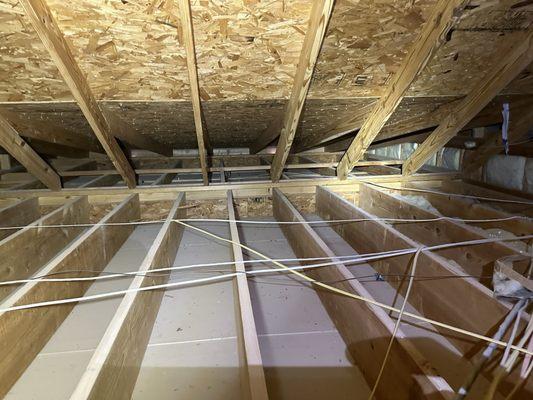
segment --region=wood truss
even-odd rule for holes
[[[166,274],[149,271],[174,265],[186,247],[183,242],[190,229],[174,221],[196,217],[194,208],[213,200],[189,200],[196,195],[190,186],[189,191],[171,192],[166,199],[128,194],[101,197],[95,190],[60,200],[52,211],[39,211],[38,204],[52,204],[37,191],[27,200],[3,197],[6,206],[0,210],[2,226],[14,227],[0,240],[0,273],[4,281],[34,279],[12,286],[2,286],[0,293],[0,336],[5,344],[15,340],[18,346],[1,346],[0,396],[24,388],[26,379],[47,343],[61,330],[73,325],[68,322],[83,306],[87,314],[97,303],[72,303],[11,311],[5,309],[32,303],[80,297],[94,293],[97,284],[90,281],[63,283],[41,281],[42,276],[74,277],[72,268],[90,275],[99,275],[140,228],[135,222],[147,219],[148,205],[168,203],[150,244],[139,258],[139,264],[118,300],[110,304],[107,326],[99,334],[97,343],[76,381],[63,382],[68,397],[78,399],[131,398],[143,378],[155,328],[164,307],[165,289],[138,291],[151,286],[168,284],[190,276],[179,270]],[[442,180],[404,182],[402,187],[390,181],[368,179],[351,185],[319,186],[308,195],[317,211],[305,210],[290,186],[273,187],[270,213],[276,221],[286,223],[279,226],[297,258],[335,259],[334,266],[311,268],[315,261],[302,261],[307,276],[321,282],[329,282],[336,288],[376,302],[384,302],[375,285],[387,287],[396,304],[402,301],[406,288],[402,279],[387,279],[380,283],[369,283],[359,276],[371,272],[383,277],[408,274],[412,254],[352,265],[341,261],[337,243],[344,243],[355,255],[490,238],[487,229],[498,226],[517,236],[516,240],[422,252],[417,274],[426,278],[414,282],[409,302],[411,313],[490,337],[510,309],[510,303],[494,298],[491,288],[492,265],[502,258],[519,255],[520,236],[532,234],[533,221],[528,218],[491,223],[478,220],[501,218],[530,212],[526,199],[514,197],[460,181]],[[446,327],[411,320],[395,334],[398,343],[393,348],[376,393],[377,399],[449,399],[473,364],[476,355],[484,346],[481,341],[461,334],[451,334]],[[269,374],[264,362],[271,349],[261,339],[256,281],[247,274],[255,269],[245,263],[250,254],[246,246],[255,246],[239,221],[243,201],[250,201],[250,190],[241,193],[241,188],[211,185],[210,190],[217,191],[229,221],[226,227],[233,274],[226,314],[234,312],[238,367],[233,378],[240,382],[238,397],[261,400],[275,397],[277,378]],[[388,312],[377,305],[355,300],[317,287],[316,293],[345,343],[353,361],[361,370],[366,383],[371,387],[377,378],[387,345],[382,339],[390,337],[394,329],[394,320]],[[422,330],[440,345],[447,346],[456,356],[443,362],[439,352],[420,343],[418,336]],[[483,202],[473,203],[453,193],[476,195],[494,199],[520,199],[523,204]],[[504,397],[520,378],[514,372],[497,388]],[[494,371],[487,366],[478,381],[480,390],[488,387]],[[532,381],[527,381],[516,398],[525,399],[533,393]],[[360,222],[312,225],[308,221],[317,220],[356,220]],[[414,223],[385,223],[381,218],[398,218],[419,221]],[[442,215],[480,222],[466,223],[456,219],[432,221]],[[433,208],[421,207],[413,196],[427,200]],[[201,246],[218,246],[216,239],[210,239]],[[65,229],[34,228],[65,224]],[[187,288],[192,294],[203,285]],[[96,219],[93,213],[106,204]],[[182,289],[170,289],[173,297]],[[166,361],[179,364],[179,359]]]

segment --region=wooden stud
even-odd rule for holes
[[[0,227],[18,227],[27,225],[36,220],[40,217],[39,204],[38,198],[32,198],[20,201],[6,207],[0,209]],[[0,240],[4,239],[22,228],[20,228],[6,230],[4,229],[0,230]]]
[[[105,398],[120,399],[130,399],[133,392],[140,368],[165,290],[152,290],[148,291],[127,293],[123,298],[117,310],[98,345],[85,371],[71,397],[73,399],[101,399]],[[173,263],[182,238],[183,228],[172,220],[186,217],[185,202],[185,193],[178,196],[139,269],[139,274],[145,274],[153,269],[169,266]],[[148,274],[136,276],[127,290],[134,290],[142,287],[163,284],[168,281],[169,274],[152,275]]]
[[[12,312],[0,312],[0,340],[4,343],[16,343],[11,346],[0,346],[0,397],[5,396],[12,386],[22,374],[75,306],[73,302],[65,305],[34,308]],[[101,225],[97,224],[86,231],[69,245],[43,268],[36,272],[38,276],[58,273],[75,269],[79,270],[102,271],[133,230],[133,225]],[[35,280],[21,286],[0,304],[1,309],[19,305],[51,300],[83,296],[90,285],[91,281],[75,282],[65,284]],[[140,209],[137,195],[130,195],[98,222],[102,224],[110,223],[127,222],[140,219]]]
[[[235,279],[238,314],[239,325],[238,328],[239,333],[238,338],[240,347],[242,368],[246,371],[244,375],[246,389],[243,398],[254,400],[268,400],[268,396],[263,367],[256,328],[245,269],[241,247],[236,244],[232,244],[232,250],[235,263],[235,271],[240,273]],[[232,191],[227,191],[227,206],[231,240],[236,243],[240,243],[240,240],[236,220]]]
[[[89,222],[89,208],[87,196],[71,199],[63,206],[47,214],[10,236],[0,241],[0,281],[26,279],[33,275],[38,269],[42,267],[79,234],[85,229],[84,227],[54,228],[40,228],[52,225],[66,225],[85,224]],[[17,287],[15,286],[0,286],[0,300],[2,300]]]
[[[363,156],[370,145],[378,135],[385,124],[397,108],[409,87],[445,40],[448,33],[458,21],[463,9],[468,2],[464,0],[439,0],[435,6],[432,14],[423,27],[413,46],[392,79],[385,94],[380,98],[343,157],[337,169],[337,174],[340,179],[345,179],[354,166]]]
[[[430,157],[440,149],[453,137],[503,89],[520,73],[533,62],[533,27],[526,32],[514,35],[510,50],[505,54],[499,56],[498,61],[491,70],[465,98],[415,151],[404,164],[403,175],[409,175],[415,173]]]
[[[4,117],[0,115],[0,145],[8,152],[34,176],[46,186],[52,190],[61,190],[61,181],[59,176],[49,164],[45,161],[20,137],[18,133]]]
[[[77,63],[69,46],[49,8],[44,0],[21,0],[20,2],[41,40],[60,72],[92,129],[107,154],[129,187],[134,188],[136,184],[135,174],[118,143],[110,131],[110,127],[91,90],[85,77]]]
[[[362,372],[370,387],[374,383],[380,368],[391,335],[394,328],[394,322],[382,308],[345,297],[317,288],[317,293],[347,345],[351,355]],[[381,383],[377,389],[376,398],[384,400],[411,399],[424,399],[429,394],[436,399],[448,399],[453,390],[443,378],[436,376],[428,361],[420,354],[407,334],[400,328],[397,333],[397,344],[393,347]],[[373,300],[369,292],[355,279],[352,274],[340,261],[336,260],[335,255],[282,193],[274,188],[273,195],[273,211],[277,221],[296,221],[301,223],[292,225],[281,225],[285,235],[298,258],[329,257],[337,262],[337,266],[306,270],[305,274],[317,280],[329,282],[340,282],[336,287]]]
[[[191,12],[190,0],[179,0],[179,11],[181,23],[183,39],[187,58],[187,66],[190,85],[195,127],[203,182],[207,186],[209,183],[208,166],[208,153],[211,151],[207,132],[204,126],[204,121],[199,90],[198,74],[195,49],[194,34]]]
[[[333,7],[334,0],[317,0],[313,2],[309,23],[300,56],[290,98],[285,110],[276,152],[272,163],[271,176],[272,181],[275,182],[279,180],[281,176],[294,139],[315,66]]]

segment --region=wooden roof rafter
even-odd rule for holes
[[[29,17],[43,44],[48,51],[60,72],[95,134],[113,163],[122,176],[128,187],[132,188],[136,187],[136,178],[133,169],[116,140],[111,133],[109,125],[90,88],[86,79],[76,61],[51,11],[44,0],[21,0],[21,4]]]
[[[60,177],[49,164],[45,161],[21,138],[19,134],[9,122],[0,114],[0,145],[9,153],[33,175],[51,190],[61,190],[61,181]]]
[[[283,169],[291,148],[309,88],[314,70],[332,11],[334,2],[333,0],[320,0],[313,2],[308,28],[300,55],[297,69],[289,101],[285,110],[276,152],[272,163],[271,176],[273,182],[277,182],[281,177]]]
[[[182,30],[183,39],[186,51],[187,65],[192,101],[195,128],[203,182],[205,186],[209,184],[208,166],[208,155],[211,151],[207,131],[205,128],[203,113],[201,104],[196,56],[193,24],[192,20],[190,0],[179,0],[179,12]]]
[[[340,179],[345,179],[357,161],[363,157],[366,151],[399,105],[405,94],[416,78],[425,67],[436,51],[446,39],[447,34],[458,21],[461,14],[468,1],[462,0],[440,0],[435,6],[432,14],[424,26],[417,39],[402,63],[399,69],[392,78],[387,90],[383,96],[377,102],[352,143],[341,160],[337,169],[337,174]]]
[[[411,155],[404,164],[403,175],[410,175],[416,172],[431,156],[445,145],[452,138],[500,92],[504,88],[533,61],[533,27],[513,38],[513,44],[508,52],[504,55],[499,57],[499,61],[483,78],[474,89],[470,92],[432,133]]]

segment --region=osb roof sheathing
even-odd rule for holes
[[[176,0],[46,0],[52,10],[96,96],[103,100],[188,100],[190,96],[184,50],[181,43],[177,4]],[[289,96],[310,12],[311,0],[191,0],[202,100],[250,100],[285,99]],[[337,0],[334,8],[308,98],[341,98],[379,96],[405,56],[437,0]],[[411,88],[409,95],[424,96],[463,95],[480,79],[512,39],[513,34],[528,27],[533,19],[533,4],[519,0],[472,0],[460,23]],[[70,93],[30,24],[17,0],[0,0],[0,101],[50,101],[71,100]],[[529,78],[526,83],[513,84],[508,91],[519,93],[533,93],[533,82]]]

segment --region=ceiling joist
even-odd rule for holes
[[[21,164],[33,175],[46,186],[52,190],[61,190],[61,180],[59,176],[48,163],[47,163],[23,140],[15,129],[11,126],[7,120],[0,115],[0,146],[2,147]]]
[[[187,67],[190,85],[194,119],[195,128],[197,139],[200,162],[202,173],[202,177],[204,185],[208,185],[209,181],[208,172],[208,153],[211,152],[208,137],[207,131],[204,126],[204,121],[199,90],[198,74],[195,49],[194,34],[191,12],[191,8],[189,0],[180,0],[179,3],[180,18],[181,22],[183,39],[187,58]]]
[[[504,88],[533,61],[533,27],[527,31],[513,36],[510,50],[504,55],[500,57],[498,62],[492,69],[465,98],[457,106],[420,146],[413,153],[405,163],[402,171],[404,175],[410,175],[416,172],[431,156],[445,145],[452,138],[473,118]]]
[[[361,159],[370,145],[378,135],[385,124],[395,111],[407,91],[420,72],[421,72],[440,46],[444,42],[449,31],[458,21],[463,9],[468,2],[464,0],[440,0],[435,6],[433,13],[422,29],[418,38],[403,61],[399,69],[393,77],[386,93],[379,99],[354,140],[343,157],[337,169],[337,174],[340,179],[345,179],[357,161]]]
[[[72,93],[84,115],[107,154],[129,187],[134,188],[136,184],[136,179],[134,171],[116,140],[111,133],[109,125],[92,92],[84,75],[76,62],[67,42],[59,28],[47,4],[42,0],[21,0],[21,3],[39,36]]]
[[[320,0],[313,2],[310,19],[299,60],[294,82],[291,93],[290,99],[285,110],[276,152],[272,163],[271,176],[272,181],[276,182],[280,179],[283,169],[291,148],[298,125],[316,63],[333,7],[334,0]]]

